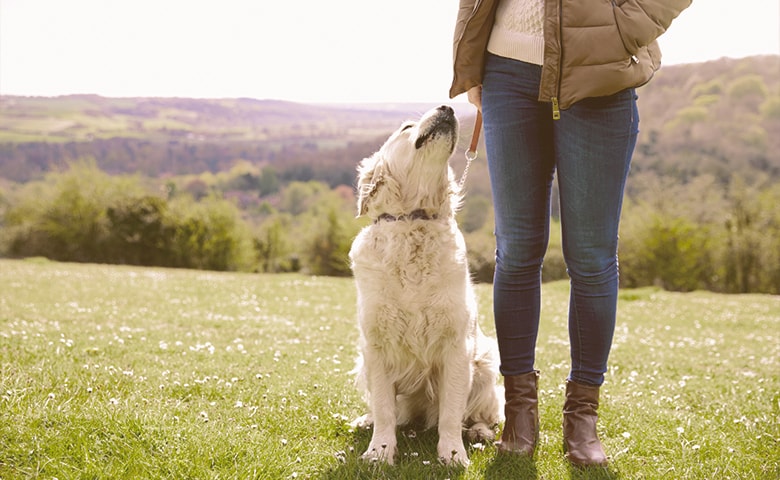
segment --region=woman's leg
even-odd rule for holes
[[[504,376],[525,374],[534,370],[535,347],[539,324],[541,269],[549,234],[550,195],[554,169],[552,142],[552,120],[549,106],[538,102],[537,98],[541,67],[488,54],[483,85],[482,107],[487,154],[495,214],[496,262],[494,281],[494,314],[501,361],[501,372]]]
[[[554,124],[557,169],[560,192],[563,250],[571,282],[569,323],[572,363],[569,379],[582,384],[600,386],[603,382],[615,327],[618,286],[618,229],[625,183],[638,132],[638,117],[635,92],[631,89],[611,96],[584,100],[562,113],[561,119]]]

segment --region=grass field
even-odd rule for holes
[[[356,353],[355,295],[352,280],[291,275],[259,275],[53,263],[41,260],[0,262],[0,479],[44,478],[71,479],[244,479],[475,478],[780,479],[780,297],[752,295],[729,296],[700,292],[680,294],[648,289],[622,291],[611,367],[602,395],[600,433],[612,461],[610,469],[572,470],[562,457],[560,418],[568,359],[566,320],[568,285],[563,282],[545,284],[537,366],[542,372],[540,383],[541,442],[534,461],[499,457],[493,444],[470,445],[471,466],[466,470],[441,466],[436,460],[436,434],[405,428],[399,432],[399,460],[394,468],[359,461],[371,432],[349,428],[349,421],[365,410],[350,373]],[[492,333],[490,285],[478,285],[482,326]]]

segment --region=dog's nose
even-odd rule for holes
[[[448,105],[439,105],[441,106],[437,107],[437,110],[448,114],[453,114],[454,112],[452,108]]]

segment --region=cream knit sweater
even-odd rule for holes
[[[544,13],[544,0],[500,0],[487,49],[491,53],[501,56],[539,65],[543,65],[544,47],[543,27]]]

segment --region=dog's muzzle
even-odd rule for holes
[[[457,132],[458,124],[454,111],[451,106],[441,105],[431,112],[428,117],[422,119],[420,125],[420,133],[415,142],[415,148],[420,149],[429,141],[441,135],[449,135],[454,149],[454,144]]]

